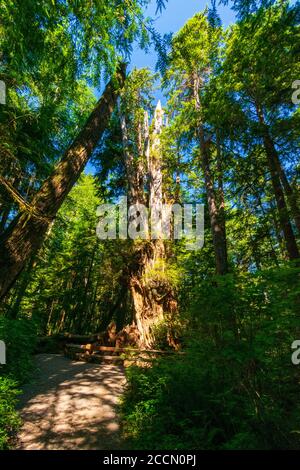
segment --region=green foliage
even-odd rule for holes
[[[227,6],[228,4],[232,5],[232,9],[237,12],[239,18],[241,19],[246,17],[257,11],[260,7],[266,8],[270,6],[275,3],[276,0],[222,0],[219,2]]]
[[[287,204],[287,214],[296,237],[299,165],[299,109],[291,100],[292,82],[299,78],[299,2],[264,0],[232,0],[241,21],[223,31],[214,0],[211,9],[195,14],[177,34],[161,37],[155,32],[152,20],[143,18],[143,10],[149,0],[44,2],[0,0],[0,77],[7,85],[7,105],[0,107],[0,137],[1,175],[29,202],[75,136],[95,103],[95,92],[115,68],[120,59],[129,58],[135,39],[144,48],[152,41],[160,55],[158,64],[168,101],[165,111],[169,122],[160,135],[162,164],[164,202],[200,202],[205,204],[205,245],[200,251],[188,251],[183,240],[165,243],[166,258],[143,272],[143,256],[152,243],[141,240],[99,241],[96,237],[96,208],[102,202],[115,201],[135,184],[146,203],[149,195],[146,151],[143,147],[145,110],[152,116],[155,86],[158,76],[147,69],[133,69],[126,81],[119,105],[113,114],[110,125],[92,157],[97,176],[83,175],[64,202],[42,248],[30,261],[1,307],[0,336],[7,345],[7,365],[0,367],[0,450],[11,447],[20,421],[14,409],[19,386],[29,379],[37,335],[54,335],[41,343],[46,353],[56,350],[56,332],[99,333],[114,319],[118,330],[133,323],[130,293],[133,285],[139,287],[141,295],[161,301],[170,290],[178,297],[180,314],[166,311],[164,321],[152,326],[157,348],[169,349],[170,330],[180,342],[184,354],[161,357],[149,368],[127,368],[128,385],[122,404],[124,431],[131,447],[145,449],[300,449],[299,368],[291,364],[291,343],[300,337],[299,318],[300,296],[299,267],[287,264],[282,230],[263,136],[268,134],[278,155],[279,179]],[[225,208],[226,230],[230,274],[217,277],[205,178],[208,169],[211,174],[210,187],[214,189],[216,206]],[[0,191],[0,236],[20,209],[2,185]],[[202,131],[208,161],[204,168],[199,127]],[[157,11],[161,12],[167,0],[157,0]],[[126,159],[132,160],[131,171],[126,171]]]
[[[154,264],[153,267],[149,268],[144,274],[144,279],[145,283],[149,285],[153,284],[160,285],[167,284],[175,288],[179,286],[182,274],[182,270],[174,263],[169,263],[162,259],[158,259]]]
[[[274,184],[271,180],[265,145],[262,136],[266,129],[272,139],[286,182],[284,190],[290,218],[296,218],[292,198],[296,199],[299,207],[298,188],[299,134],[295,134],[299,117],[298,108],[291,101],[291,85],[298,73],[299,63],[295,49],[299,41],[299,4],[291,5],[287,2],[271,2],[275,4],[267,9],[263,8],[223,31],[219,24],[212,25],[206,12],[195,14],[174,37],[167,70],[164,76],[163,84],[168,91],[168,111],[171,118],[163,141],[168,177],[173,195],[177,193],[183,201],[187,199],[207,203],[201,153],[197,139],[198,119],[202,124],[209,155],[209,166],[217,201],[220,190],[224,192],[228,255],[229,261],[234,270],[260,269],[278,264],[286,258],[285,248],[274,195]],[[260,125],[258,112],[261,108],[266,125]],[[185,183],[179,186],[174,184],[174,173]],[[196,96],[193,87],[195,80],[200,82],[200,89]],[[194,111],[196,97],[198,101],[198,112]],[[212,243],[206,231],[205,241]],[[204,256],[200,256],[203,263],[208,264]],[[204,220],[209,221],[208,212]],[[289,196],[294,190],[295,196]]]
[[[14,438],[18,429],[20,425],[20,418],[15,410],[16,398],[19,392],[16,387],[16,383],[12,380],[6,377],[0,377],[0,450],[6,450],[12,447]]]
[[[39,2],[32,0],[20,1],[0,0],[0,50],[0,80],[5,83],[7,91],[6,106],[0,106],[0,173],[21,195],[25,200],[30,201],[37,190],[53,169],[54,165],[78,133],[95,102],[95,89],[99,90],[115,69],[120,60],[127,61],[132,51],[132,45],[136,40],[143,48],[156,39],[156,31],[151,27],[151,20],[143,16],[143,8],[147,6],[149,0],[113,0],[109,2],[101,0],[96,2],[74,1],[57,2],[50,0]],[[9,221],[18,213],[19,208],[9,192],[0,185],[0,234],[7,228]],[[166,1],[158,0],[157,5],[159,12],[165,6]]]
[[[27,319],[20,319],[14,320],[0,316],[0,338],[5,342],[6,348],[6,364],[0,366],[0,450],[8,449],[12,447],[18,430],[21,423],[19,416],[15,408],[20,385],[29,379],[32,371],[33,362],[32,355],[34,350],[36,339],[36,329],[33,323]]]
[[[299,370],[291,362],[291,342],[300,335],[298,318],[300,291],[299,268],[287,267],[276,271],[272,270],[249,275],[219,277],[205,283],[193,292],[194,298],[187,314],[189,325],[186,331],[188,346],[183,356],[158,359],[152,368],[130,368],[127,373],[129,385],[123,402],[123,411],[125,423],[125,434],[133,448],[151,449],[274,449],[299,448],[300,411],[298,403]]]
[[[24,383],[30,376],[32,369],[32,355],[34,351],[36,342],[37,328],[34,322],[29,319],[24,318],[12,319],[2,316],[0,318],[0,338],[5,342],[7,355],[6,365],[0,366],[0,376],[6,376],[15,380],[19,383]]]
[[[87,332],[92,331],[96,326],[90,323],[95,308],[95,289],[100,288],[101,282],[98,278],[100,266],[99,261],[101,255],[102,247],[96,236],[96,228],[97,222],[96,209],[101,200],[97,197],[93,176],[83,175],[72,190],[59,211],[56,223],[49,234],[43,250],[35,261],[35,267],[31,266],[26,285],[27,291],[21,293],[22,298],[18,310],[18,316],[31,318],[38,326],[39,334],[54,333],[68,329],[68,331]],[[23,274],[16,286],[16,293],[23,288],[22,284],[27,273]]]

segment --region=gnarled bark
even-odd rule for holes
[[[161,218],[156,225],[156,231],[151,226],[151,238],[137,244],[133,243],[132,259],[128,266],[128,285],[132,301],[133,317],[132,327],[136,329],[137,345],[142,348],[151,348],[155,340],[155,327],[165,320],[167,314],[174,315],[177,309],[177,302],[169,282],[163,276],[159,279],[154,275],[157,269],[160,273],[164,268],[166,257],[165,247],[161,232]],[[162,182],[162,166],[160,150],[160,135],[163,123],[163,112],[159,101],[155,113],[153,134],[149,133],[148,115],[145,113],[143,133],[140,126],[137,130],[139,151],[143,153],[136,166],[126,146],[128,140],[125,117],[121,117],[121,125],[123,133],[124,155],[128,181],[129,201],[143,203],[146,199],[142,182],[147,173],[149,181],[149,198],[150,209],[161,213],[163,201]],[[167,339],[169,344],[176,347],[171,330]],[[142,159],[145,166],[141,169]]]

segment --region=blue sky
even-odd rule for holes
[[[210,2],[203,0],[169,0],[166,8],[161,14],[155,15],[156,7],[156,0],[152,0],[146,11],[146,15],[155,19],[155,29],[162,34],[171,32],[175,33],[184,25],[186,21],[196,13],[205,9],[206,6],[210,4]],[[152,50],[147,54],[139,49],[138,47],[135,47],[131,62],[131,66],[140,68],[147,67],[154,70],[156,61],[156,53]],[[226,27],[235,21],[235,13],[227,6],[222,5],[217,7],[220,16],[224,27]]]

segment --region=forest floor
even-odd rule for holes
[[[74,361],[57,354],[39,354],[36,358],[36,373],[33,381],[25,387],[18,407],[23,423],[19,436],[17,448],[23,450],[114,450],[122,448],[120,424],[117,412],[118,401],[123,391],[126,382],[123,367],[109,364],[97,365]]]

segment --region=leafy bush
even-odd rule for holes
[[[7,355],[6,360],[6,364],[0,366],[0,450],[12,448],[14,438],[20,425],[20,419],[15,409],[18,394],[20,393],[18,387],[28,379],[30,375],[32,367],[32,354],[35,347],[36,329],[33,321],[21,318],[14,320],[4,317],[0,317],[0,339],[5,341]]]
[[[19,392],[17,389],[17,384],[12,380],[8,378],[0,376],[0,450],[9,449],[11,446],[16,433],[20,425],[20,418],[15,410],[16,398]]]
[[[231,275],[207,281],[194,294],[194,301],[187,314],[189,323],[186,332],[188,346],[185,355],[158,359],[152,368],[144,369],[133,367],[128,370],[128,388],[123,401],[124,429],[132,447],[146,449],[269,449],[300,448],[299,369],[291,363],[291,343],[300,337],[298,313],[300,296],[299,268],[287,267],[280,270],[254,274]]]
[[[22,318],[14,320],[4,317],[0,317],[0,339],[5,342],[7,354],[6,364],[0,371],[0,376],[3,375],[10,377],[22,384],[29,378],[32,367],[32,356],[37,339],[36,332],[36,326],[32,320]]]

